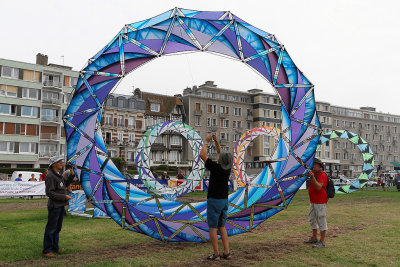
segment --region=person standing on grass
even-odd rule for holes
[[[232,155],[229,153],[220,153],[221,147],[215,134],[216,133],[212,133],[206,137],[205,142],[201,150],[200,155],[201,159],[205,162],[205,166],[210,172],[209,186],[207,196],[207,222],[209,227],[210,239],[213,249],[213,254],[207,257],[208,260],[220,260],[221,258],[226,259],[231,259],[228,236],[225,228],[225,224],[227,216],[228,204],[228,182],[232,166]],[[207,148],[212,138],[214,140],[219,159],[217,163],[211,160],[207,155]],[[219,230],[222,241],[224,247],[224,251],[222,255],[219,254],[218,241],[218,236],[217,231]]]
[[[71,169],[70,176],[64,179],[61,173],[61,171],[65,165],[62,157],[56,156],[49,159],[49,171],[45,179],[45,188],[46,194],[49,198],[47,206],[48,206],[48,219],[45,230],[43,245],[43,256],[49,258],[53,258],[57,256],[52,252],[63,253],[64,249],[59,249],[59,233],[61,231],[64,213],[64,206],[68,205],[68,201],[72,198],[67,194],[67,187],[72,181],[75,175],[73,169]]]
[[[22,181],[22,175],[21,172],[15,180],[16,181]]]
[[[321,248],[325,247],[325,238],[327,229],[326,206],[328,199],[326,188],[327,188],[327,177],[326,173],[322,171],[323,164],[321,160],[315,158],[313,165],[313,170],[309,171],[310,183],[308,190],[310,201],[309,221],[312,231],[312,237],[304,243],[314,244],[312,248]],[[320,232],[320,240],[317,239],[318,228]]]

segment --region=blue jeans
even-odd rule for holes
[[[55,208],[51,207],[48,207],[48,219],[47,224],[45,229],[43,245],[43,253],[48,253],[52,251],[57,251],[59,248],[59,232],[61,231],[64,213],[64,207]]]

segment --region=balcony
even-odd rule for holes
[[[177,145],[171,144],[170,146],[170,150],[182,150],[182,146],[181,145]]]
[[[41,118],[41,122],[57,123],[59,122],[59,117],[57,116],[42,116]]]
[[[62,83],[59,81],[48,80],[44,80],[43,83],[43,87],[52,87],[61,89],[62,87]]]
[[[60,138],[60,135],[59,135],[55,133],[41,133],[40,135],[40,139],[45,140],[57,140],[57,142]]]
[[[166,148],[164,144],[162,143],[155,143],[151,145],[151,149],[154,150],[166,150]]]
[[[58,155],[58,152],[54,151],[49,151],[45,152],[39,152],[39,158],[48,158],[53,157]]]
[[[202,115],[203,111],[201,110],[194,110],[194,114],[195,116],[199,116]]]
[[[51,99],[44,98],[43,100],[42,98],[42,102],[43,104],[52,105],[61,105],[61,100],[59,99],[55,99],[51,98]]]
[[[247,115],[246,120],[251,121],[253,121],[253,115]]]

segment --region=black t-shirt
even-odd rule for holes
[[[231,170],[231,169],[226,170],[222,169],[220,164],[213,162],[209,157],[205,163],[205,167],[210,170],[210,174],[209,185],[208,191],[207,198],[224,199],[228,198],[228,183]]]

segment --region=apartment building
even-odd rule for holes
[[[150,129],[154,125],[168,121],[184,121],[185,115],[184,105],[178,96],[170,96],[159,94],[139,91],[141,89],[135,89],[135,93],[142,96],[141,97],[146,103],[145,120],[146,129]],[[192,162],[188,161],[183,148],[185,141],[182,135],[173,131],[167,131],[157,138],[151,148],[151,153],[150,158],[152,166],[164,165],[170,165],[182,168],[189,168]]]
[[[348,130],[357,134],[367,141],[370,145],[375,157],[375,169],[380,169],[379,173],[394,171],[394,165],[399,162],[399,154],[400,120],[400,116],[386,113],[378,112],[372,107],[362,107],[358,109],[331,105],[331,109],[333,122],[333,130],[344,129]],[[333,144],[333,159],[340,161],[340,164],[335,165],[335,174],[342,173],[347,176],[356,177],[360,174],[362,170],[363,160],[362,156],[356,146],[346,140],[336,139]],[[378,174],[376,171],[374,174]]]
[[[145,130],[145,101],[137,95],[132,95],[110,94],[105,102],[102,122],[103,138],[111,157],[119,157],[124,158],[129,168],[135,163],[135,149],[139,142]]]
[[[244,92],[220,88],[212,81],[208,81],[201,85],[184,89],[182,97],[182,101],[184,105],[186,117],[185,122],[194,128],[204,140],[209,133],[215,132],[219,138],[222,150],[232,152],[235,145],[245,131],[253,128],[252,105],[252,93]],[[253,162],[252,143],[247,150],[245,162]],[[209,154],[212,158],[216,158],[216,153],[215,146],[209,146]],[[191,153],[187,156],[191,159]],[[190,146],[186,150],[190,151]]]
[[[49,157],[60,154],[65,156],[65,135],[62,120],[62,115],[67,107],[68,99],[77,82],[78,72],[73,71],[71,67],[48,63],[48,56],[41,54],[36,55],[36,64],[5,59],[0,59],[0,167],[7,167],[29,168],[36,167],[47,167]]]

